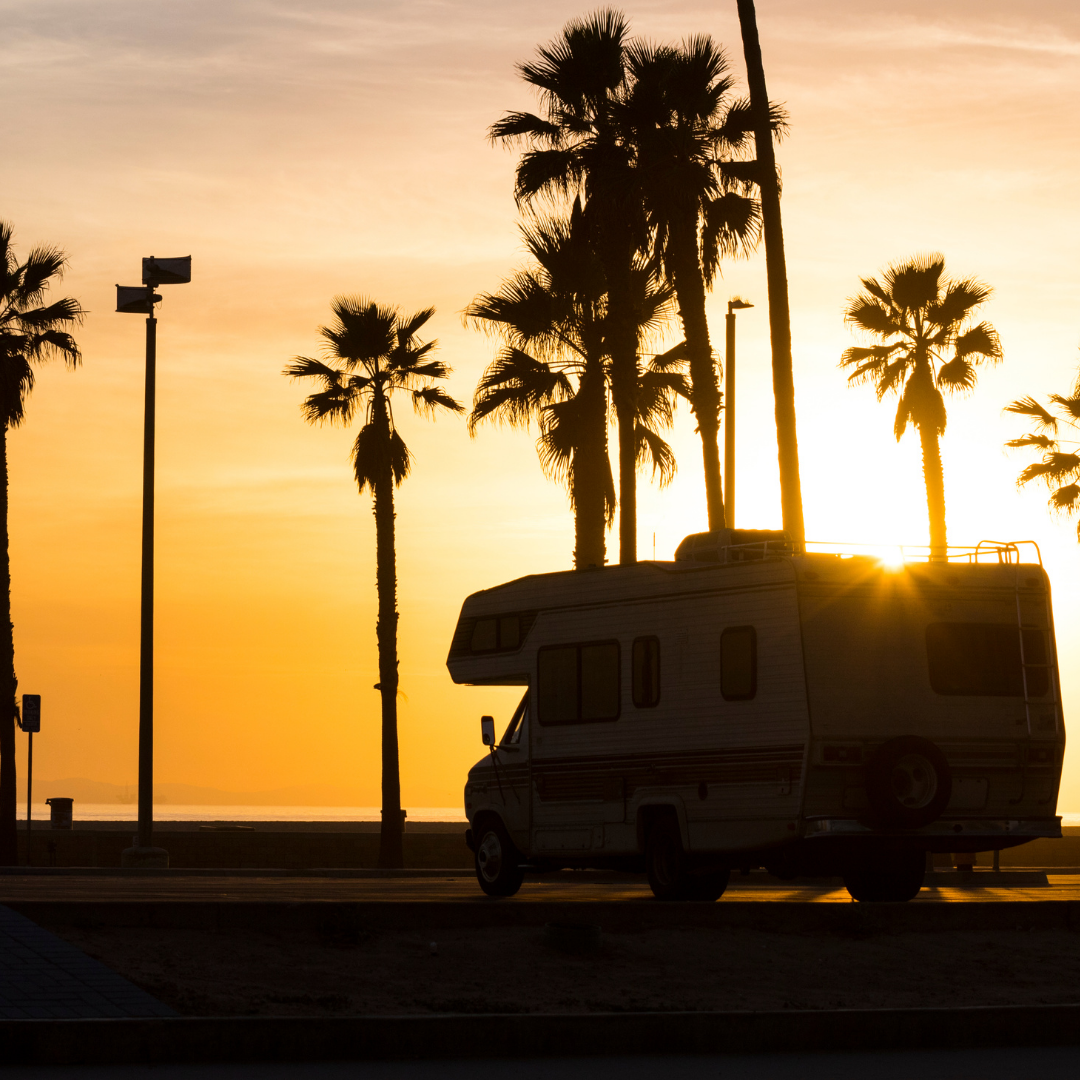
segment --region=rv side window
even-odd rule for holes
[[[634,706],[641,708],[653,707],[658,704],[660,697],[660,643],[656,636],[638,638],[634,640],[632,650],[632,689]]]
[[[522,642],[522,616],[517,613],[495,617],[486,617],[477,619],[473,626],[469,643],[469,650],[474,653],[517,650]]]
[[[935,692],[943,695],[1023,697],[1024,692],[1024,673],[1021,661],[1020,636],[1016,624],[964,623],[941,623],[929,624],[925,632],[930,683]],[[1049,689],[1045,637],[1038,628],[1024,628],[1024,651],[1027,662],[1028,695],[1042,697]]]
[[[616,720],[619,714],[619,647],[617,641],[541,648],[538,655],[537,690],[538,719],[541,724],[567,724]]]
[[[756,632],[752,626],[726,628],[721,635],[721,694],[728,701],[753,699],[757,688],[756,677]]]

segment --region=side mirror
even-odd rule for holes
[[[482,741],[485,746],[491,747],[495,747],[495,731],[494,718],[491,716],[481,716],[481,723]]]

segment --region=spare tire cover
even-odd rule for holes
[[[902,736],[889,741],[876,750],[865,767],[865,776],[867,796],[877,823],[882,826],[912,829],[923,827],[938,819],[950,801],[952,790],[951,770],[942,751],[930,741],[916,736]]]

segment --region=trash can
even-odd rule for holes
[[[45,803],[50,806],[50,825],[52,829],[72,829],[73,815],[73,798],[48,798]]]

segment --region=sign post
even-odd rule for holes
[[[20,726],[28,735],[27,792],[27,866],[32,865],[31,833],[32,829],[32,756],[33,734],[40,731],[41,695],[23,694],[22,699]]]

